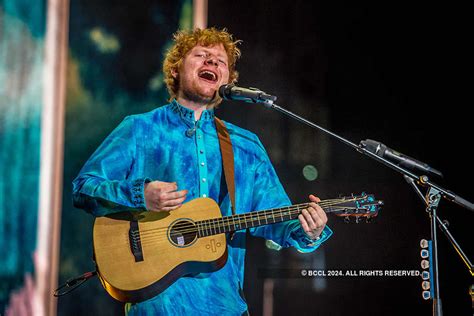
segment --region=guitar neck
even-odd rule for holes
[[[305,203],[279,208],[234,215],[201,221],[197,222],[199,237],[204,237],[218,234],[234,232],[234,231],[271,224],[292,220],[297,218],[301,211],[307,208],[309,203]],[[327,200],[319,202],[319,204],[327,214],[341,209],[339,208],[334,208],[334,200]]]

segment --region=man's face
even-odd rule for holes
[[[198,45],[189,51],[185,57],[178,73],[173,73],[173,76],[177,76],[180,84],[180,89],[178,92],[178,99],[181,98],[195,102],[203,103],[207,104],[211,102],[220,86],[228,83],[229,77],[228,56],[222,44],[209,47]]]

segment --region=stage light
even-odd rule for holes
[[[420,247],[423,248],[428,248],[428,244],[429,244],[427,240],[425,239],[421,239],[420,243]]]
[[[430,265],[428,260],[423,260],[422,259],[421,264],[422,269],[428,269]]]
[[[426,281],[423,281],[422,284],[422,289],[425,290],[429,290],[430,288],[430,282]]]
[[[307,165],[303,168],[302,172],[306,180],[311,181],[313,181],[317,179],[318,175],[318,171],[315,166],[311,165]]]
[[[423,280],[428,280],[430,277],[430,273],[427,271],[422,271],[421,276]]]
[[[431,298],[431,294],[430,291],[423,291],[422,294],[423,299],[425,300],[429,300]]]
[[[420,252],[420,256],[423,258],[428,258],[429,256],[429,251],[426,249],[422,249]]]

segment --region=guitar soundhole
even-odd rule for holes
[[[176,246],[180,247],[184,247],[188,246],[194,242],[197,238],[197,228],[194,222],[187,220],[178,220],[170,226],[169,233],[169,238],[172,243]]]

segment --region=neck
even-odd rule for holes
[[[200,102],[189,100],[185,98],[181,97],[177,97],[177,101],[183,106],[189,109],[194,111],[195,120],[198,121],[201,117],[203,111],[207,109],[207,104]]]

